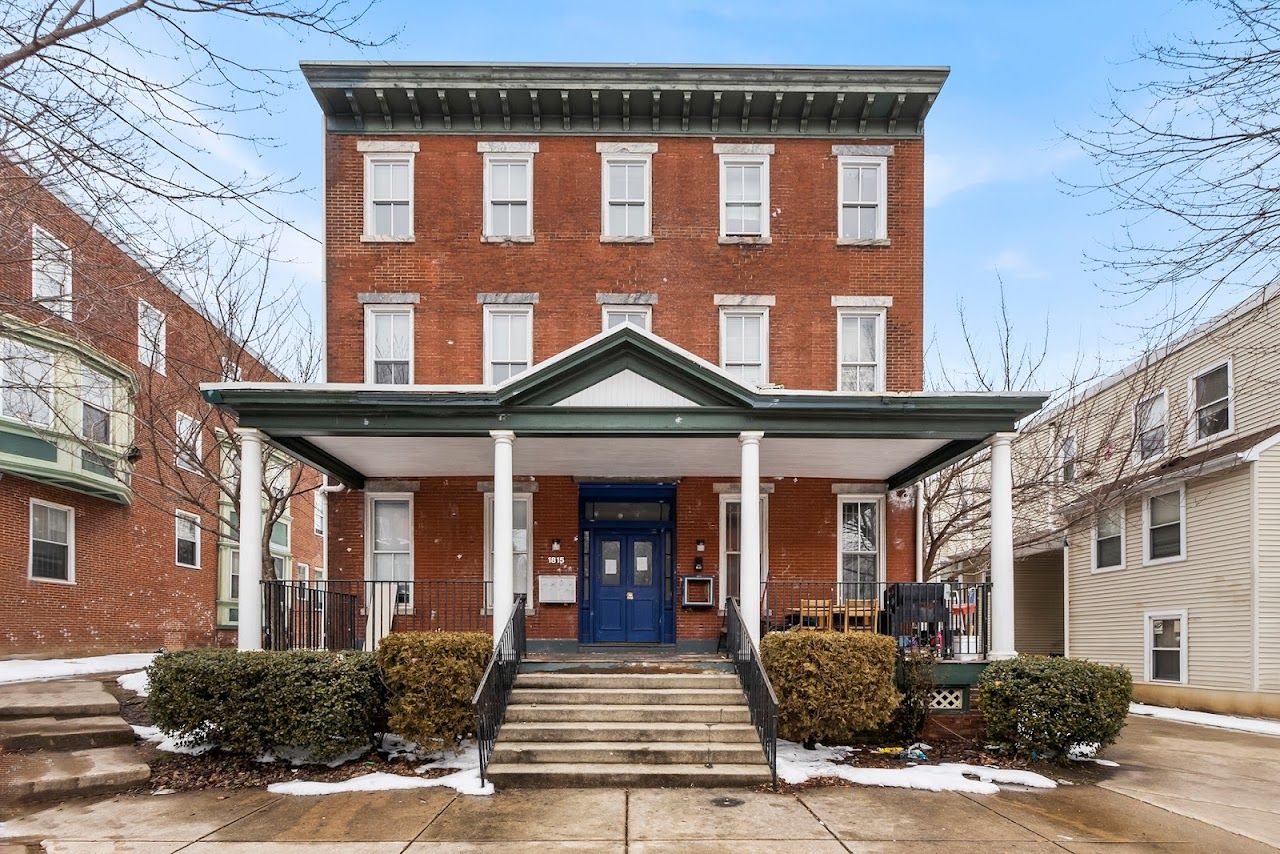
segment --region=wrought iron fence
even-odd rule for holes
[[[726,602],[726,640],[727,652],[733,663],[749,705],[751,720],[756,729],[770,768],[772,785],[777,786],[777,699],[763,667],[758,651],[747,630],[739,609],[737,600],[731,597]]]
[[[479,750],[481,783],[485,783],[485,775],[507,707],[510,694],[526,651],[525,610],[525,595],[517,595],[511,617],[495,645],[495,649],[474,696],[472,703],[476,719],[476,738]]]
[[[990,584],[965,582],[814,582],[770,579],[762,587],[762,620],[765,631],[804,629],[836,631],[870,631],[896,638],[901,648],[932,647],[941,658],[984,657],[990,650]]]
[[[385,636],[394,631],[474,631],[488,633],[492,624],[488,611],[489,581],[440,579],[421,581],[352,581],[344,580],[298,581],[262,580],[263,628],[263,649],[277,649],[373,650]]]

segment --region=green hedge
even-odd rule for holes
[[[255,755],[282,748],[306,752],[317,761],[326,761],[372,743],[377,733],[385,731],[385,699],[374,656],[368,653],[286,652],[243,652],[207,649],[166,653],[156,658],[147,670],[150,686],[147,706],[155,724],[163,731],[175,734],[190,742],[212,742],[227,751]]]
[[[848,743],[859,735],[883,726],[889,722],[900,701],[900,695],[894,684],[896,649],[894,639],[869,633],[846,633],[793,631],[769,633],[761,641],[762,662],[779,700],[778,721],[780,737],[811,746],[815,743]]]
[[[389,696],[388,709],[390,730],[423,746],[439,745],[452,747],[461,739],[473,733],[475,720],[471,702],[492,652],[493,640],[488,634],[459,632],[395,633],[380,642],[377,658]]]
[[[1132,682],[1128,669],[1077,659],[1034,656],[1020,656],[1006,661],[993,662],[985,668],[978,682],[982,712],[986,722],[988,738],[1017,754],[1066,758],[1071,747],[1080,744],[1107,745],[1113,743],[1124,726],[1132,693]]]

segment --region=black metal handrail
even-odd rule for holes
[[[472,701],[476,722],[476,738],[479,750],[481,783],[485,783],[485,775],[500,728],[504,720],[510,694],[526,651],[525,612],[525,595],[516,595],[513,612],[497,643]]]
[[[772,785],[777,786],[777,720],[778,700],[764,669],[757,649],[742,618],[736,598],[729,597],[726,606],[726,641],[728,654],[731,658],[747,699],[752,723],[756,729],[770,768]]]

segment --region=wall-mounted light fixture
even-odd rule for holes
[[[551,551],[561,551],[561,540],[558,538],[553,538],[551,545]]]
[[[701,573],[704,568],[704,562],[702,556],[694,557],[693,568],[696,573]]]
[[[696,539],[696,551],[701,552],[705,551],[705,539]]]

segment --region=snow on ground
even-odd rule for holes
[[[457,754],[447,751],[416,769],[419,774],[438,768],[459,768],[454,773],[434,778],[414,777],[378,772],[335,783],[299,781],[271,784],[267,790],[273,793],[300,796],[313,796],[339,793],[439,787],[453,788],[461,794],[476,795],[491,795],[494,791],[492,783],[481,784],[479,769],[479,752],[473,743]]]
[[[12,659],[0,660],[0,684],[46,680],[89,674],[108,673],[116,671],[134,671],[148,666],[155,657],[155,653],[106,655],[80,658],[39,660],[29,659]]]
[[[996,794],[1000,789],[998,784],[1018,785],[1036,788],[1055,788],[1057,783],[1035,772],[1011,769],[1002,769],[958,763],[943,763],[936,765],[905,765],[901,768],[860,768],[832,762],[848,756],[849,748],[819,746],[814,750],[806,750],[801,745],[779,739],[777,747],[777,768],[779,778],[790,784],[798,784],[815,777],[838,777],[860,785],[985,794]]]
[[[134,692],[140,696],[148,696],[149,690],[149,681],[145,671],[138,671],[121,675],[116,679],[121,688]]]
[[[1078,744],[1070,750],[1068,756],[1070,760],[1078,762],[1090,762],[1101,766],[1110,767],[1119,767],[1119,763],[1110,760],[1099,758],[1096,755],[1099,748],[1099,743],[1089,743],[1085,744]]]
[[[1130,714],[1183,723],[1194,724],[1250,733],[1280,736],[1280,721],[1254,718],[1248,718],[1185,710],[1181,709],[1130,703]]]
[[[200,755],[213,749],[215,745],[206,743],[189,744],[181,742],[175,737],[161,731],[157,726],[147,726],[131,725],[137,737],[148,742],[153,742],[158,750],[166,752],[194,755]]]

